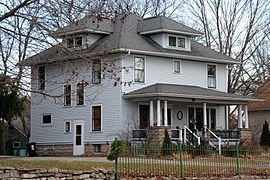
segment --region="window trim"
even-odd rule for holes
[[[210,89],[217,89],[217,65],[218,64],[208,63],[206,65],[206,87]],[[208,76],[209,78],[208,73],[208,65],[214,65],[216,67],[215,70],[215,87],[209,87],[208,80]]]
[[[135,83],[138,84],[136,83],[141,84],[145,84],[146,82],[146,56],[139,56],[135,55],[134,57],[133,55],[133,68],[134,66],[133,71],[133,79],[134,83]],[[135,58],[143,58],[144,60],[144,81],[143,82],[139,82],[135,81]]]
[[[172,68],[173,74],[177,74],[181,75],[182,73],[182,67],[181,69],[182,65],[182,64],[181,60],[177,60],[173,59],[173,70]],[[179,62],[180,64],[179,71],[181,72],[175,72],[175,62]]]
[[[187,50],[189,49],[187,45],[188,44],[187,41],[187,37],[179,35],[167,34],[167,42],[166,44],[167,48],[181,50]],[[185,39],[185,47],[179,47],[178,44],[178,38],[182,38]],[[169,37],[175,37],[176,39],[176,46],[170,46],[169,41]]]
[[[83,47],[83,36],[81,35],[76,35],[78,36],[73,36],[65,38],[65,43],[66,47],[71,49],[72,48],[79,48]],[[82,42],[81,46],[78,46],[76,42],[76,38],[78,37],[81,37],[82,38]],[[68,39],[72,39],[73,41],[72,45],[70,46],[68,46]]]
[[[21,147],[21,142],[19,141],[13,141],[13,143],[12,147],[15,149],[20,149]],[[19,144],[18,147],[15,147],[14,144],[17,143]]]
[[[85,106],[85,83],[87,82],[83,81],[81,81],[77,83],[76,86],[76,106],[80,106],[78,107],[82,106]],[[82,84],[83,86],[83,104],[78,104],[78,97],[79,99],[78,94],[78,84]]]
[[[64,101],[63,106],[66,107],[72,107],[72,84],[68,84],[70,83],[66,84],[65,83],[63,90],[64,88],[64,100],[63,103]],[[66,86],[70,86],[70,105],[66,105],[66,97],[65,90]]]
[[[38,78],[37,77],[38,83],[37,82],[38,86],[38,88],[37,86],[38,90],[43,91],[46,89],[46,73],[47,75],[46,69],[47,69],[45,65],[40,65],[38,66],[38,70],[37,74]],[[39,69],[40,67],[44,67],[44,89],[41,89],[40,86]]]
[[[66,134],[70,134],[72,132],[71,127],[72,127],[71,124],[71,120],[64,120],[64,133]],[[66,122],[69,122],[70,124],[70,131],[68,133],[66,130]]]
[[[90,125],[91,123],[91,129],[90,127],[91,132],[98,133],[102,132],[103,130],[103,108],[102,104],[93,104],[95,105],[91,105],[91,121]],[[93,107],[97,107],[100,106],[101,108],[101,126],[100,131],[94,130],[93,129],[94,125],[93,127]]]
[[[52,126],[53,122],[53,117],[52,113],[45,113],[41,115],[41,126],[45,127]],[[43,116],[47,116],[45,115],[50,115],[51,117],[51,123],[43,123]]]

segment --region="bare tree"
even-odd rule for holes
[[[269,33],[269,12],[270,10],[269,1],[265,0],[257,0],[253,1],[249,0],[234,0],[230,1],[214,0],[194,0],[186,2],[192,14],[192,18],[198,23],[199,28],[204,32],[205,36],[200,40],[208,46],[213,48],[224,54],[225,54],[240,61],[240,65],[230,65],[228,69],[228,92],[244,94],[250,94],[251,92],[252,83],[258,76],[256,69],[261,60],[258,60],[259,55],[254,59],[254,55],[264,46],[266,41],[269,41],[268,37]],[[265,73],[264,77],[268,75]]]

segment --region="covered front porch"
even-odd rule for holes
[[[239,141],[241,137],[241,131],[248,131],[249,127],[247,105],[247,101],[254,101],[257,99],[217,91],[215,90],[192,86],[188,86],[164,84],[155,84],[126,94],[122,96],[138,105],[138,120],[139,128],[132,131],[133,141],[149,141],[150,131],[153,132],[153,129],[167,129],[171,136],[172,140],[179,141],[179,140],[185,143],[189,143],[193,145],[205,143],[212,143],[220,146],[223,143],[230,143]],[[234,129],[229,129],[229,111],[230,107],[237,107],[237,116],[234,117],[238,120],[238,126]],[[156,140],[161,139],[157,137]]]

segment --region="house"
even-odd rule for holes
[[[269,78],[254,92],[253,96],[257,98],[263,99],[265,101],[259,102],[250,102],[248,105],[248,114],[250,121],[250,128],[254,137],[257,142],[259,142],[260,137],[262,130],[263,125],[265,121],[269,123],[270,123],[270,78]]]
[[[206,132],[228,129],[228,105],[235,105],[239,106],[239,119],[238,126],[240,130],[248,129],[247,106],[248,101],[256,101],[256,98],[227,93],[227,69],[229,64],[235,64],[240,62],[196,42],[194,38],[204,35],[202,33],[168,18],[163,16],[144,18],[128,13],[112,19],[103,19],[99,21],[94,17],[88,17],[55,32],[55,36],[63,42],[29,58],[20,65],[31,66],[32,72],[32,89],[50,95],[49,97],[39,93],[31,93],[31,141],[36,142],[39,154],[45,153],[55,155],[79,155],[93,153],[105,153],[109,145],[115,138],[133,132],[133,140],[137,138],[159,143],[163,137],[164,129],[170,130],[172,137],[187,142],[191,140],[187,137],[194,136],[197,143],[202,142],[206,136]],[[191,133],[196,130],[196,134]]]

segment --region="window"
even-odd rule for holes
[[[93,145],[94,149],[94,153],[101,153],[101,144],[95,144]]]
[[[21,147],[21,143],[19,141],[15,141],[14,143],[13,141],[13,147],[14,149],[19,148]]]
[[[71,131],[71,122],[69,121],[65,121],[64,124],[64,132],[66,133],[70,133]]]
[[[95,131],[101,131],[101,106],[92,106],[92,130]]]
[[[44,90],[45,88],[45,66],[39,66],[38,69],[38,89],[40,90]]]
[[[93,60],[92,73],[92,83],[95,84],[101,83],[101,61],[99,60]]]
[[[67,46],[68,48],[72,48],[74,44],[74,39],[72,38],[68,38],[67,41]]]
[[[177,38],[178,42],[177,45],[178,43],[178,47],[185,48],[185,38],[181,38],[179,37]]]
[[[208,77],[208,88],[216,88],[216,65],[207,65]]]
[[[134,81],[137,82],[141,82],[141,83],[145,82],[145,59],[142,57],[135,57],[134,60]]]
[[[71,106],[71,85],[65,85],[64,88],[64,106]]]
[[[80,105],[84,105],[84,82],[80,82],[82,83],[78,83],[77,86],[77,100],[76,98],[77,103],[75,104]]]
[[[48,125],[52,123],[51,115],[43,115],[42,122],[44,125]]]
[[[185,41],[187,40],[183,37],[175,36],[168,36],[169,46],[171,47],[186,48]]]
[[[170,36],[169,37],[169,46],[173,46],[176,47],[176,37]]]
[[[82,46],[82,36],[77,36],[79,37],[75,37],[75,47],[79,47]]]
[[[180,65],[181,67],[180,61],[173,61],[173,72],[176,73],[180,73]]]
[[[67,48],[80,47],[82,46],[82,36],[74,36],[76,37],[71,37],[66,39],[67,47]]]

